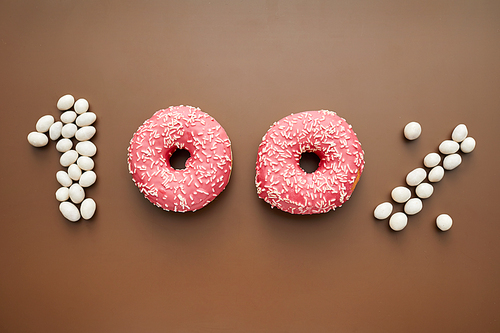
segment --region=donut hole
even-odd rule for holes
[[[302,170],[306,172],[307,173],[313,173],[318,169],[321,158],[314,152],[305,152],[301,154],[299,164]]]
[[[179,148],[174,151],[170,157],[169,161],[172,168],[178,170],[182,170],[186,168],[186,162],[191,156],[191,155],[188,150],[180,148]]]

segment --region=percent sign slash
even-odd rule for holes
[[[390,228],[395,231],[400,231],[404,229],[408,222],[408,215],[414,215],[420,212],[423,207],[422,199],[428,199],[433,193],[434,189],[431,183],[439,182],[444,177],[445,171],[453,170],[461,164],[462,158],[458,152],[469,153],[473,151],[476,145],[475,139],[468,136],[468,130],[466,124],[458,124],[452,132],[451,140],[444,140],[439,146],[438,150],[445,157],[442,159],[440,154],[433,152],[426,155],[423,160],[424,166],[430,169],[429,174],[425,169],[420,167],[413,170],[408,173],[406,179],[406,184],[410,187],[415,187],[415,192],[417,197],[411,198],[411,189],[405,186],[399,186],[393,189],[391,193],[392,199],[398,203],[404,203],[404,212],[397,212],[392,215],[393,205],[391,202],[384,202],[380,204],[375,208],[374,213],[375,218],[382,220],[390,216],[389,223]],[[409,140],[415,140],[421,135],[421,126],[416,122],[409,122],[404,129],[404,135]],[[439,229],[443,231],[449,230],[452,225],[452,218],[447,214],[440,214],[436,219],[436,224]],[[424,182],[427,178],[428,182]]]

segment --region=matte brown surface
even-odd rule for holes
[[[0,332],[500,332],[500,226],[497,215],[499,178],[498,126],[500,122],[500,1],[340,1],[160,1],[140,2],[104,1],[1,1],[0,6],[1,195],[0,224]],[[258,144],[271,124],[290,113],[324,108],[336,111],[354,126],[366,154],[366,168],[351,199],[337,211],[318,216],[294,216],[272,209],[255,195],[254,170]],[[230,184],[216,200],[198,212],[182,214],[163,212],[144,199],[132,182],[125,163],[128,143],[137,127],[158,109],[181,104],[198,106],[222,124],[233,142],[234,166]],[[54,142],[39,150],[30,146],[25,138],[42,114],[60,115],[55,102],[65,93],[87,98],[98,116],[96,168],[98,182],[86,192],[97,201],[98,210],[93,220],[70,223],[61,216],[54,194],[58,186],[54,174],[61,169]],[[398,233],[390,231],[387,221],[376,221],[372,216],[376,204],[389,199],[391,188],[403,184],[407,172],[422,165],[424,155],[436,149],[458,123],[465,123],[478,144],[474,152],[464,157],[461,167],[446,174],[418,215],[411,217],[406,229]],[[401,132],[408,121],[420,121],[424,130],[417,142],[406,142]],[[442,212],[454,217],[453,229],[445,233],[438,231],[433,220]]]

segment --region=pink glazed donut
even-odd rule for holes
[[[258,150],[255,181],[258,195],[273,207],[292,214],[314,214],[325,213],[340,206],[349,199],[359,179],[364,167],[364,153],[356,135],[349,124],[334,112],[325,110],[319,111],[309,111],[290,115],[274,123],[263,138]],[[303,152],[314,152],[320,159],[317,170],[312,173],[307,173],[300,168],[299,161]]]
[[[223,191],[229,181],[232,165],[231,143],[224,129],[216,120],[198,108],[181,105],[158,111],[141,125],[131,140],[128,150],[128,164],[134,183],[151,203],[165,210],[179,212],[196,211],[209,203]],[[170,164],[170,158],[176,149],[185,149],[191,153],[185,164],[185,169],[179,170],[173,168]]]

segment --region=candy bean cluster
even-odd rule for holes
[[[93,125],[97,118],[94,112],[89,111],[89,104],[87,100],[82,98],[75,101],[73,95],[64,95],[57,101],[57,108],[62,111],[59,122],[51,115],[44,115],[36,122],[35,131],[28,134],[28,142],[35,147],[42,147],[48,144],[49,140],[57,141],[55,149],[61,152],[60,165],[66,169],[56,172],[56,179],[61,186],[55,193],[56,199],[60,202],[59,210],[66,219],[72,222],[76,222],[82,218],[87,220],[93,217],[96,210],[96,202],[90,198],[86,198],[85,189],[91,186],[96,182],[97,176],[93,170],[94,162],[92,158],[97,153],[97,148],[91,140],[96,133],[96,129]]]
[[[459,166],[462,162],[462,156],[457,152],[470,153],[475,149],[476,142],[472,137],[468,137],[468,130],[466,125],[460,124],[452,131],[451,140],[444,140],[438,147],[439,153],[433,152],[426,155],[423,160],[423,164],[429,171],[420,167],[409,172],[406,177],[406,184],[410,187],[415,187],[416,197],[412,198],[412,191],[407,186],[399,186],[393,189],[391,193],[392,199],[397,203],[404,203],[404,212],[397,212],[392,215],[393,205],[391,202],[384,202],[380,204],[375,208],[374,213],[375,218],[382,220],[390,216],[389,223],[390,228],[395,231],[399,231],[405,228],[408,222],[408,215],[414,215],[420,212],[423,207],[422,199],[426,199],[433,195],[434,187],[429,183],[433,183],[441,181],[446,171],[452,170]],[[404,129],[404,135],[409,140],[414,140],[421,134],[421,126],[415,122],[410,122]],[[436,219],[436,224],[439,229],[443,231],[449,230],[452,225],[452,218],[446,214],[441,214]],[[445,157],[443,159],[439,152]],[[425,181],[427,177],[428,182]]]

